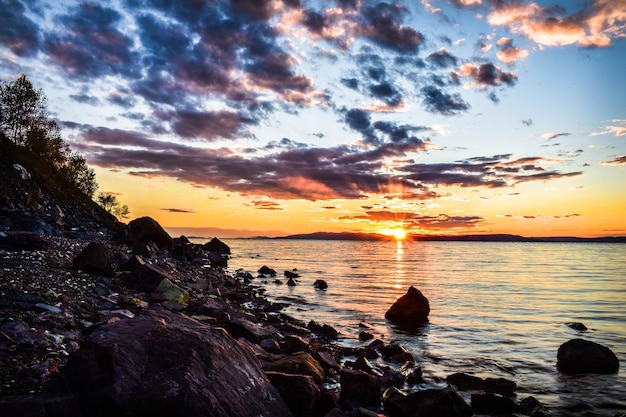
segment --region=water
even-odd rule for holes
[[[274,268],[284,283],[283,271],[297,268],[299,286],[276,285],[273,279],[256,279],[255,284],[264,287],[270,300],[288,304],[284,312],[303,321],[313,320],[333,326],[343,334],[340,343],[358,346],[359,323],[366,322],[372,325],[371,332],[386,341],[400,341],[422,364],[428,387],[444,387],[443,378],[455,372],[464,372],[483,377],[505,377],[518,383],[518,399],[531,394],[548,406],[554,416],[611,416],[626,411],[626,253],[626,246],[618,244],[580,243],[414,242],[363,242],[345,241],[224,239],[234,254],[228,265],[231,270],[241,268],[254,273],[263,265]],[[557,348],[565,341],[579,337],[609,346],[620,360],[621,373],[614,375],[593,375],[570,377],[559,374],[555,368]],[[395,328],[384,319],[385,311],[412,285],[421,290],[429,300],[431,308],[429,322],[416,334],[407,334]],[[565,322],[583,322],[590,330],[583,332],[566,327]],[[328,290],[316,290],[312,285],[319,278],[330,284]]]

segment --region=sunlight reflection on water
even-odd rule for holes
[[[626,248],[620,244],[550,243],[437,242],[378,242],[224,239],[234,253],[229,265],[232,270],[242,268],[254,273],[264,264],[276,269],[282,279],[282,271],[297,268],[301,276],[296,287],[273,284],[273,280],[256,279],[255,284],[266,288],[269,299],[291,302],[284,312],[304,321],[314,320],[334,326],[346,336],[341,343],[358,345],[359,322],[369,322],[373,327],[375,335],[387,341],[399,340],[419,358],[426,374],[433,382],[454,372],[468,372],[484,377],[502,377],[514,380],[519,386],[518,395],[531,394],[552,408],[552,415],[572,415],[571,409],[583,403],[593,404],[596,408],[587,415],[613,415],[626,410],[626,378],[622,374],[576,378],[562,376],[555,370],[556,352],[561,343],[578,336],[608,346],[617,354],[622,370],[626,362]],[[417,336],[401,333],[384,319],[385,310],[412,285],[421,290],[429,300],[431,307],[430,321]],[[565,322],[583,322],[590,330],[582,333],[567,327]],[[312,282],[322,278],[330,285],[326,291],[314,290]]]

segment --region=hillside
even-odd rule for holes
[[[42,160],[27,149],[15,145],[0,133],[0,233],[8,233],[20,231],[32,232],[40,234],[74,237],[85,237],[97,234],[110,234],[118,225],[116,219],[56,172],[51,165]]]

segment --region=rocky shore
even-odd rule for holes
[[[532,396],[517,397],[515,381],[499,378],[482,378],[462,373],[447,376],[444,389],[425,389],[419,359],[399,344],[374,339],[360,328],[363,345],[357,348],[342,346],[336,339],[337,331],[323,323],[303,323],[281,313],[282,306],[268,302],[254,280],[260,273],[272,274],[271,268],[255,271],[229,271],[227,265],[230,249],[216,238],[203,245],[192,244],[184,237],[172,239],[153,219],[143,218],[134,220],[113,235],[98,234],[89,238],[48,237],[29,233],[5,233],[0,238],[0,406],[2,416],[294,416],[451,416],[493,415],[547,417],[551,412]],[[427,320],[428,302],[416,288],[408,289],[407,301],[427,303],[416,310],[419,320]],[[616,372],[614,354],[602,351],[604,372]],[[582,360],[564,347],[562,369]],[[390,318],[411,309],[400,305],[390,309]]]

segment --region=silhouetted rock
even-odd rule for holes
[[[276,275],[276,271],[275,270],[264,265],[258,271],[259,274],[274,276]]]
[[[573,374],[592,373],[603,374],[616,373],[619,368],[619,362],[615,354],[607,347],[600,344],[582,339],[573,339],[559,346],[557,354],[557,367],[559,371],[568,374]]]
[[[330,339],[335,339],[338,335],[338,331],[332,327],[326,324],[320,324],[312,320],[307,324],[307,328],[315,333],[316,333]]]
[[[513,396],[517,388],[516,383],[504,378],[488,378],[484,379],[463,373],[456,373],[448,376],[446,379],[447,382],[456,386],[460,390],[468,390],[483,391],[501,394],[507,396]]]
[[[406,294],[399,298],[389,309],[385,314],[385,317],[391,321],[402,326],[413,327],[424,323],[428,321],[428,316],[430,311],[429,300],[418,290],[411,285]]]
[[[290,286],[295,286],[297,285],[296,281],[292,278],[290,277],[287,282],[287,285]]]
[[[127,229],[129,238],[134,242],[146,244],[153,242],[161,249],[172,249],[172,237],[162,228],[158,222],[148,216],[135,219],[128,223]]]
[[[325,374],[323,368],[316,359],[308,353],[304,352],[297,352],[276,361],[267,366],[265,370],[293,374],[308,375],[314,378],[316,384],[321,385],[324,379]]]
[[[440,390],[436,389],[430,389],[419,391],[406,395],[394,395],[384,402],[385,409],[391,417],[440,417],[444,416],[449,417],[468,417],[473,414],[470,407],[456,391],[452,387],[448,387]]]
[[[363,406],[380,407],[381,384],[379,376],[372,375],[360,370],[352,370],[344,368],[340,372],[340,381],[341,387],[340,402],[344,407],[351,408],[357,408]]]
[[[303,351],[305,352],[310,350],[309,342],[299,336],[295,335],[286,335],[283,344],[283,349],[287,354],[291,354],[297,352]]]
[[[157,266],[152,264],[143,264],[135,269],[123,279],[126,285],[129,287],[142,292],[149,293],[154,292],[163,279],[168,279],[173,282],[173,278],[166,272]]]
[[[106,245],[95,242],[91,242],[73,259],[73,268],[97,275],[111,277],[115,275],[115,272],[111,266],[110,261],[110,252]]]
[[[412,384],[416,384],[420,383],[424,381],[422,375],[422,370],[421,366],[417,365],[413,362],[406,362],[399,370],[401,374],[407,383]]]
[[[212,252],[222,254],[232,254],[229,246],[221,241],[217,238],[212,238],[210,241],[202,245],[202,249],[208,252]]]
[[[405,347],[398,343],[392,343],[390,344],[379,346],[379,350],[384,359],[392,362],[401,363],[410,362],[414,362],[414,358],[408,351]]]
[[[568,325],[567,326],[575,330],[584,331],[588,330],[588,329],[583,323],[577,322],[569,322],[564,324]]]
[[[285,272],[284,270],[284,276],[288,278],[297,278],[301,276],[297,273],[290,271],[286,270]]]
[[[320,390],[311,376],[305,375],[298,375],[268,371],[266,375],[271,383],[276,388],[287,405],[294,415],[300,417],[311,417],[315,415],[316,407],[317,402],[320,396]]]
[[[328,285],[326,281],[324,280],[319,279],[314,282],[313,286],[318,289],[324,289],[328,288]]]
[[[251,351],[232,338],[222,329],[209,326],[181,315],[163,310],[144,311],[132,320],[123,320],[101,326],[88,334],[80,350],[72,354],[59,379],[51,387],[54,392],[65,392],[76,396],[83,415],[94,416],[185,416],[189,417],[212,416],[291,416],[289,409],[265,375]]]
[[[471,396],[471,408],[474,413],[479,413],[501,415],[510,415],[516,411],[518,405],[510,398],[492,393],[473,393]]]
[[[551,415],[548,409],[535,398],[531,396],[529,396],[520,401],[518,408],[519,412],[526,416],[535,417],[548,417]]]
[[[209,252],[208,256],[209,258],[210,266],[216,268],[226,268],[228,260],[222,254],[215,252]]]

